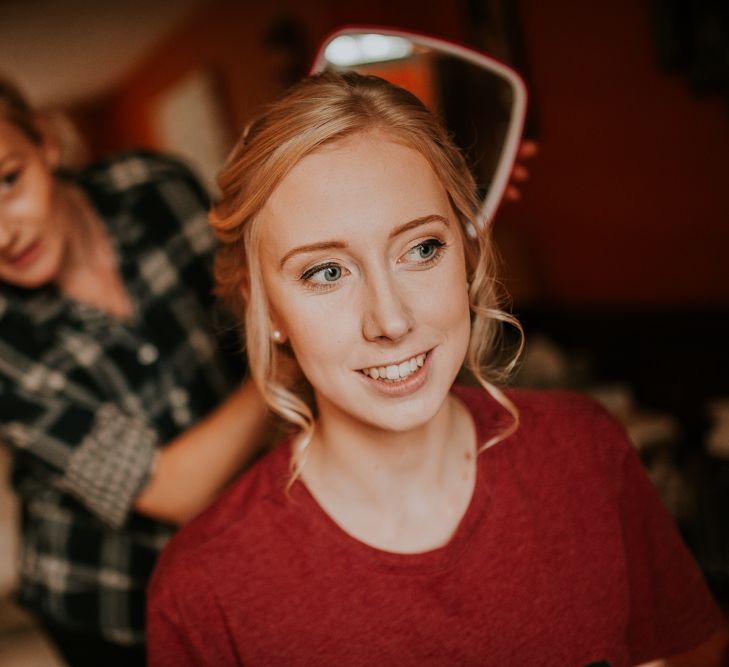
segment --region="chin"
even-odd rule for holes
[[[26,271],[15,273],[9,272],[0,278],[5,282],[20,288],[29,289],[38,289],[49,285],[55,282],[59,276],[60,262],[53,262],[51,258],[44,258],[36,262],[38,263]]]
[[[58,271],[51,267],[49,267],[43,270],[34,271],[28,275],[21,278],[16,284],[29,289],[35,289],[45,287],[55,282],[58,276]]]
[[[425,382],[406,391],[404,395],[389,395],[373,391],[369,379],[355,377],[352,384],[352,377],[348,372],[344,382],[338,377],[336,381],[320,382],[320,386],[326,386],[328,391],[320,392],[315,388],[316,400],[322,417],[328,412],[338,415],[351,423],[359,422],[362,426],[395,433],[404,433],[421,428],[437,416],[446,402],[452,385],[461,367],[462,359],[458,354],[446,357],[441,357],[434,355],[431,359],[432,366],[428,368]]]
[[[418,429],[428,424],[441,410],[447,398],[448,392],[447,389],[440,395],[436,396],[419,398],[399,406],[394,405],[389,409],[381,411],[376,416],[375,424],[384,430],[401,433]]]
[[[340,409],[348,413],[355,419],[370,427],[395,433],[403,433],[423,427],[436,416],[443,406],[447,398],[450,388],[450,384],[437,389],[430,387],[408,397],[398,398],[388,398],[374,401],[369,397],[348,406],[341,406]]]

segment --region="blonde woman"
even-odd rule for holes
[[[216,505],[177,534],[163,556],[149,592],[150,657],[152,665],[629,665],[677,653],[704,641],[718,627],[718,611],[620,428],[592,402],[574,395],[499,390],[494,382],[510,369],[497,364],[501,326],[512,319],[501,310],[488,229],[471,235],[475,207],[473,178],[436,119],[410,94],[371,76],[325,74],[300,83],[253,125],[232,154],[220,179],[224,197],[211,218],[222,245],[217,262],[218,290],[242,312],[252,376],[271,407],[296,427],[291,436],[240,480]],[[480,383],[478,389],[452,386],[465,360]]]
[[[211,292],[214,242],[206,221],[209,200],[188,169],[171,159],[147,153],[132,153],[106,160],[74,175],[59,172],[59,147],[42,117],[34,112],[14,85],[0,78],[0,442],[14,452],[13,483],[22,504],[22,544],[19,601],[36,615],[70,665],[144,665],[144,591],[156,556],[175,527],[205,508],[251,455],[267,410],[251,382],[241,386],[242,360],[226,338]]]

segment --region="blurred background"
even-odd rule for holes
[[[424,31],[484,50],[512,64],[525,78],[531,95],[526,134],[540,146],[518,201],[504,204],[495,220],[497,241],[504,259],[505,282],[527,333],[528,351],[516,383],[588,390],[622,421],[719,598],[726,606],[729,584],[729,154],[729,3],[713,0],[616,0],[610,3],[526,0],[371,0],[367,2],[255,0],[0,0],[0,71],[17,81],[37,107],[49,113],[67,146],[66,162],[74,167],[111,153],[141,147],[176,153],[187,160],[214,192],[216,173],[238,134],[266,103],[307,72],[317,47],[330,31],[347,23],[366,23]],[[0,503],[0,665],[59,664],[10,601],[14,578],[14,506],[8,490],[1,490]]]

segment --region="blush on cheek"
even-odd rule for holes
[[[314,384],[317,368],[321,368],[326,358],[326,345],[322,336],[306,335],[311,330],[304,326],[292,326],[287,323],[288,341],[291,347],[295,361],[310,384]]]
[[[449,286],[435,294],[431,292],[428,296],[428,300],[432,308],[436,308],[440,310],[442,320],[449,322],[451,326],[457,326],[462,322],[470,323],[470,310],[468,294],[465,284],[461,287],[461,282],[456,282],[458,289]]]
[[[449,335],[457,344],[460,349],[459,353],[461,365],[465,359],[470,340],[471,326],[471,315],[468,297],[464,290],[463,294],[460,299],[456,296],[447,301],[448,306],[445,320]]]

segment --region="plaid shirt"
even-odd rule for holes
[[[77,180],[108,227],[134,312],[130,320],[121,321],[93,307],[64,297],[51,287],[31,291],[0,284],[0,440],[14,450],[13,483],[22,500],[23,545],[19,601],[44,618],[69,627],[93,631],[117,643],[132,644],[143,640],[144,590],[157,556],[173,528],[132,512],[133,500],[149,479],[157,447],[171,440],[217,405],[244,374],[233,327],[225,327],[211,295],[214,242],[207,224],[208,197],[186,169],[169,158],[136,152],[90,168]]]

